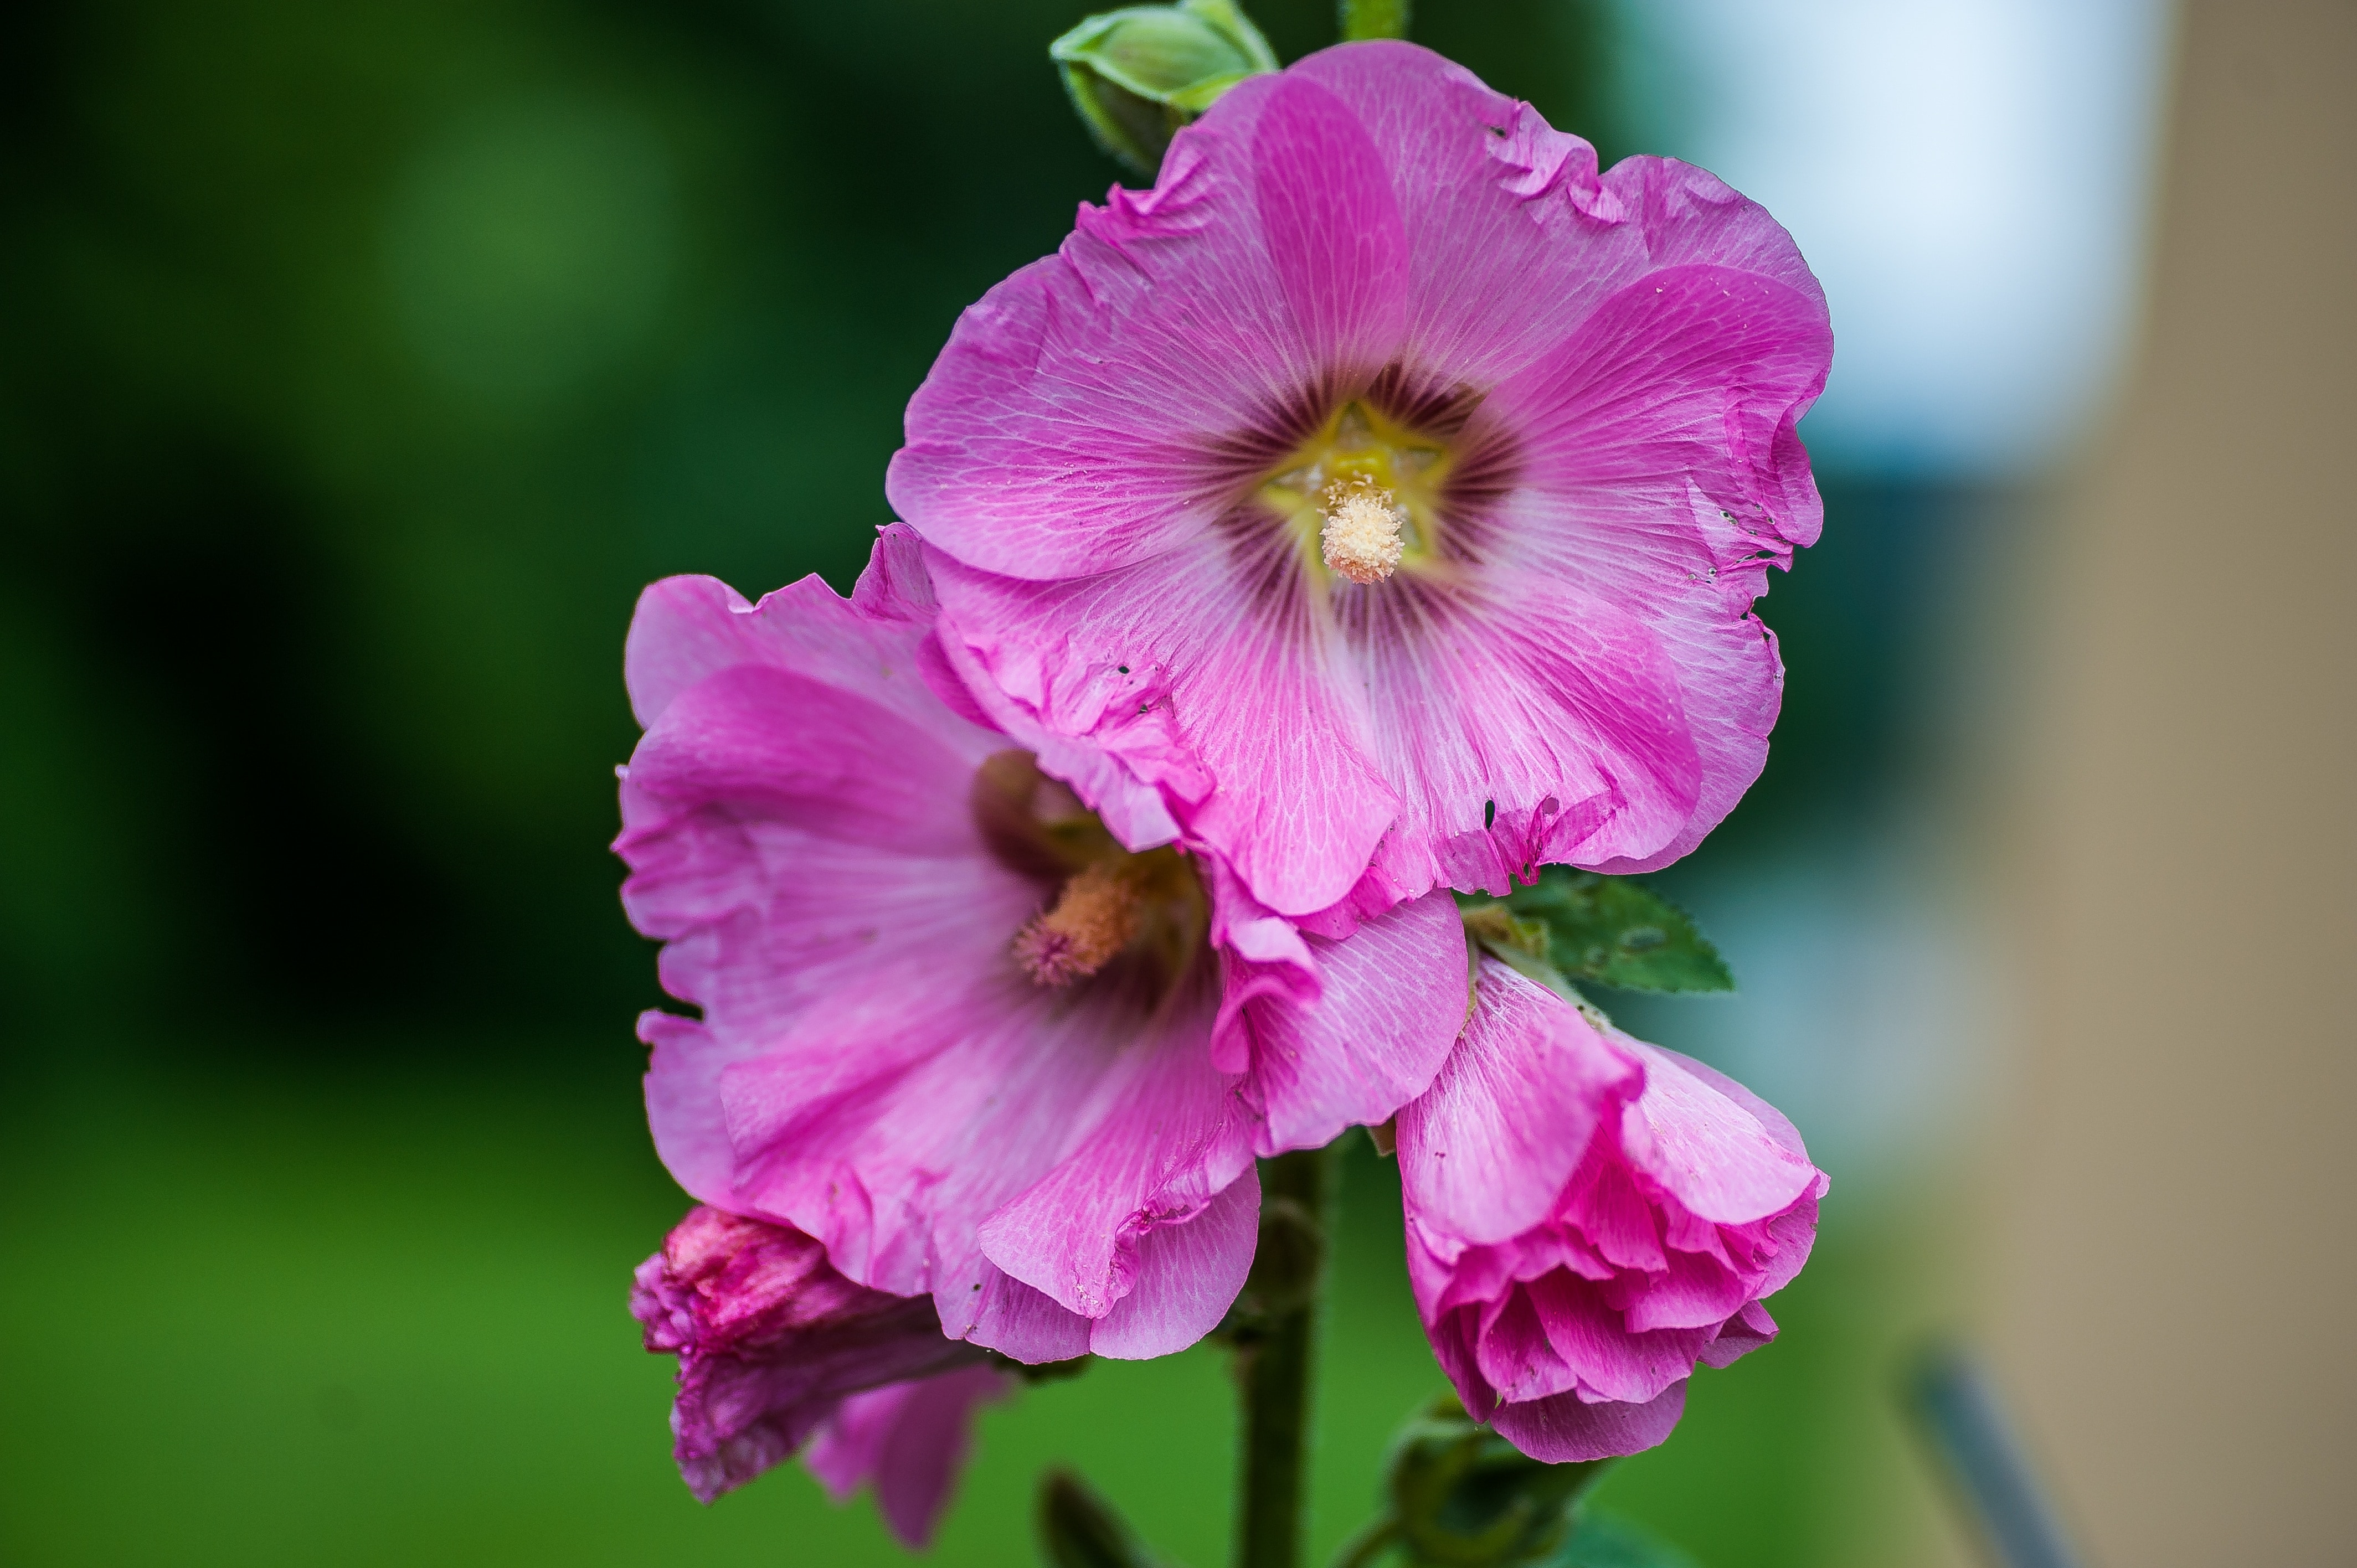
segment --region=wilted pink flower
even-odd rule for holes
[[[1089,737],[1139,776],[1165,782],[1189,832],[1221,850],[1261,903],[1294,918],[1329,909],[1322,930],[1441,885],[1505,893],[1510,874],[1541,862],[1641,871],[1681,856],[1726,814],[1760,768],[1782,678],[1773,639],[1749,612],[1767,571],[1817,537],[1822,510],[1795,425],[1824,384],[1832,347],[1823,295],[1786,233],[1761,209],[1700,168],[1635,157],[1599,176],[1593,148],[1423,48],[1361,42],[1240,83],[1171,145],[1155,188],[1086,207],[1058,253],[1017,272],[965,313],[911,407],[887,487],[897,510],[937,550],[946,650],[1056,735]]]
[[[1240,1289],[1255,1247],[1256,1155],[1325,1143],[1350,1123],[1379,1122],[1430,1082],[1463,1015],[1465,969],[1458,917],[1446,897],[1398,908],[1341,941],[1304,936],[1244,897],[1216,857],[1152,842],[1169,824],[1151,789],[1090,784],[1102,756],[1071,740],[989,729],[927,641],[935,614],[913,536],[889,529],[851,602],[809,578],[751,607],[712,578],[673,577],[647,590],[629,637],[627,677],[645,734],[623,784],[625,904],[641,931],[665,940],[662,980],[702,1018],[647,1014],[649,1112],[660,1154],[699,1199],[806,1230],[849,1279],[898,1294],[931,1294],[943,1331],[1027,1361],[1164,1355],[1214,1326]],[[1110,804],[1103,821],[1061,779]]]
[[[630,1309],[644,1326],[647,1349],[679,1356],[678,1390],[672,1418],[677,1463],[692,1491],[707,1502],[772,1467],[815,1438],[805,1462],[838,1497],[872,1479],[883,1514],[897,1535],[915,1545],[929,1538],[963,1455],[966,1416],[974,1403],[1002,1390],[1005,1379],[975,1347],[943,1337],[930,1299],[892,1295],[854,1283],[829,1266],[819,1242],[800,1231],[700,1207],[690,1212],[637,1272]]]
[[[1480,964],[1474,1015],[1431,1090],[1401,1112],[1395,1132],[1406,1213],[1410,1279],[1434,1348],[1469,1411],[1534,1456],[1553,1463],[1636,1452],[1662,1442],[1678,1420],[1695,1365],[1724,1366],[1773,1337],[1776,1326],[1760,1302],[1796,1275],[1813,1241],[1818,1199],[1827,1187],[1790,1123],[1764,1101],[1702,1064],[1598,1027],[1573,1004],[1488,956]]]
[[[815,1433],[802,1462],[837,1501],[846,1501],[862,1485],[872,1484],[878,1511],[896,1537],[914,1551],[927,1547],[969,1452],[972,1412],[977,1405],[1005,1397],[1010,1380],[989,1367],[971,1367],[920,1380],[898,1383],[848,1398]]]

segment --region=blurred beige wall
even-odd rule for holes
[[[1992,1335],[1999,1376],[2095,1568],[2357,1564],[2357,1032],[2351,1024],[2353,938],[2352,596],[2357,575],[2357,0],[2185,6],[2156,229],[2146,336],[2111,428],[2064,495],[2058,532],[2036,547],[2029,708],[2019,740],[2006,913],[2030,980],[1994,1250]]]

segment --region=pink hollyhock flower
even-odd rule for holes
[[[1632,1453],[1663,1442],[1683,1412],[1686,1380],[1697,1363],[1722,1368],[1777,1332],[1760,1301],[1794,1277],[1809,1253],[1826,1177],[1811,1164],[1795,1129],[1766,1102],[1702,1064],[1598,1027],[1573,1004],[1486,955],[1480,964],[1473,1016],[1431,1090],[1401,1112],[1396,1127],[1412,1284],[1435,1351],[1468,1410],[1534,1457],[1555,1463]]]
[[[897,1536],[914,1547],[929,1540],[963,1457],[968,1416],[977,1403],[1003,1393],[1007,1380],[978,1348],[943,1337],[930,1300],[899,1297],[857,1285],[830,1267],[817,1240],[796,1230],[698,1206],[638,1270],[630,1304],[650,1350],[679,1356],[678,1391],[673,1412],[676,1461],[692,1491],[706,1503],[770,1468],[810,1443],[804,1462],[839,1498],[872,1480],[881,1511]]]
[[[1832,348],[1824,295],[1783,229],[1704,170],[1641,156],[1599,175],[1594,150],[1435,54],[1400,42],[1344,45],[1237,85],[1171,145],[1155,188],[1085,207],[1058,253],[1019,270],[966,311],[912,404],[887,489],[897,510],[937,551],[945,652],[1053,733],[1094,741],[1119,765],[1168,784],[1189,833],[1220,850],[1262,904],[1293,918],[1336,908],[1318,929],[1442,886],[1507,892],[1510,875],[1543,862],[1637,872],[1677,859],[1722,819],[1760,769],[1782,680],[1774,639],[1749,611],[1767,573],[1818,535],[1822,510],[1795,424],[1824,385]]]
[[[750,606],[712,578],[673,577],[646,591],[629,636],[627,680],[645,733],[623,782],[625,903],[639,929],[663,940],[662,983],[703,1016],[647,1014],[649,1114],[660,1154],[698,1199],[809,1232],[848,1279],[902,1296],[931,1293],[943,1331],[1025,1361],[1168,1354],[1215,1326],[1241,1287],[1256,1243],[1256,1155],[1324,1144],[1350,1123],[1380,1122],[1425,1088],[1447,1054],[1466,1004],[1458,917],[1445,897],[1397,908],[1341,940],[1304,936],[1247,898],[1216,856],[1154,840],[1172,829],[1154,790],[1103,772],[1101,757],[1066,737],[1023,738],[989,727],[928,641],[936,613],[913,536],[892,528],[848,603],[812,577]]]

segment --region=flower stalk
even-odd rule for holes
[[[1269,1271],[1256,1260],[1254,1280],[1246,1289],[1269,1304],[1265,1316],[1234,1336],[1233,1374],[1238,1386],[1242,1421],[1234,1568],[1297,1568],[1303,1563],[1309,1399],[1325,1271],[1323,1245],[1266,1245],[1278,1240],[1265,1224],[1263,1234]],[[1333,1204],[1333,1155],[1331,1147],[1286,1153],[1263,1165],[1265,1200],[1269,1212],[1308,1219],[1319,1243],[1330,1230]],[[1265,1277],[1279,1272],[1293,1278]]]
[[[1339,0],[1338,9],[1340,35],[1343,41],[1406,38],[1408,32],[1410,0]]]

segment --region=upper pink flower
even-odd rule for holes
[[[1474,1015],[1432,1089],[1399,1114],[1397,1134],[1411,1281],[1436,1353],[1469,1411],[1534,1457],[1555,1463],[1631,1453],[1660,1444],[1677,1422],[1695,1365],[1725,1366],[1776,1333],[1761,1301],[1797,1274],[1813,1241],[1818,1199],[1828,1187],[1789,1122],[1764,1101],[1704,1065],[1598,1027],[1570,1003],[1487,955],[1479,969]]]
[[[650,1350],[679,1356],[678,1390],[672,1418],[677,1463],[691,1489],[705,1502],[751,1479],[809,1444],[804,1462],[839,1498],[871,1481],[889,1527],[912,1547],[927,1541],[953,1484],[972,1406],[1005,1392],[1007,1380],[976,1348],[942,1337],[930,1300],[899,1298],[851,1283],[827,1264],[822,1246],[805,1234],[700,1206],[688,1214],[638,1271],[630,1302]]]
[[[1599,177],[1594,149],[1424,48],[1361,42],[1240,83],[1171,145],[1155,188],[1086,207],[1058,253],[1018,271],[967,311],[915,400],[887,485],[896,510],[948,559],[934,567],[949,652],[1056,735],[1087,737],[1168,791],[1189,832],[1220,850],[1263,905],[1301,918],[1350,899],[1320,929],[1443,885],[1505,892],[1510,874],[1544,862],[1635,872],[1676,859],[1720,821],[1760,769],[1781,686],[1774,639],[1749,611],[1766,573],[1818,535],[1822,510],[1794,426],[1824,385],[1832,346],[1823,294],[1787,235],[1763,210],[1699,168],[1634,157]]]
[[[1078,743],[989,728],[928,640],[936,611],[911,535],[888,529],[850,602],[811,577],[751,606],[712,578],[668,578],[643,596],[627,645],[630,697],[646,729],[623,783],[625,904],[640,930],[664,940],[662,983],[703,1016],[647,1014],[649,1112],[659,1151],[680,1183],[703,1201],[807,1231],[850,1280],[899,1294],[931,1294],[943,1331],[1027,1361],[1161,1355],[1185,1347],[1216,1325],[1244,1281],[1257,1234],[1254,1155],[1323,1144],[1350,1123],[1379,1122],[1430,1083],[1465,1008],[1458,917],[1445,896],[1396,908],[1341,941],[1304,936],[1246,897],[1216,855],[1152,843],[1160,809],[1151,789],[1091,784],[1101,758]]]

